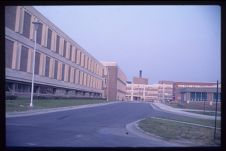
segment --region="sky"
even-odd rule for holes
[[[150,84],[158,83],[159,80],[198,82],[212,82],[221,81],[221,10],[220,6],[214,5],[188,5],[179,5],[175,6],[171,5],[143,5],[128,6],[113,5],[105,5],[95,6],[33,6],[42,14],[93,56],[100,61],[115,61],[127,77],[127,81],[132,81],[132,78],[139,75],[139,70],[142,70],[143,77],[148,78]]]

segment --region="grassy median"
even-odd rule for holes
[[[221,130],[218,129],[216,134],[216,138],[214,141],[214,129],[210,128],[208,128],[192,125],[185,124],[167,120],[152,118],[147,118],[139,122],[138,126],[145,131],[155,135],[159,136],[168,141],[176,141],[183,142],[189,146],[194,146],[198,145],[202,146],[202,145],[206,146],[213,145],[220,145],[221,134]]]
[[[211,116],[215,116],[215,112],[213,111],[214,112],[206,111],[185,111],[188,112],[199,114],[207,115]],[[219,112],[218,111],[217,116],[221,116],[221,113]]]
[[[103,103],[107,101],[106,100],[102,100],[88,99],[38,99],[40,100],[34,99],[33,102],[33,108],[31,109],[38,109],[53,108],[62,107],[73,106],[89,104]],[[6,112],[23,111],[31,110],[30,106],[29,108],[30,100],[28,99],[20,99],[16,100],[6,100],[5,102]]]

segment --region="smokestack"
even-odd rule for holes
[[[142,70],[139,71],[140,73],[139,77],[142,78]]]

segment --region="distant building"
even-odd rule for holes
[[[148,83],[148,79],[147,78],[143,78],[142,75],[142,70],[140,70],[139,77],[133,77],[133,84],[143,84],[147,85]]]
[[[174,101],[178,103],[182,103],[197,102],[201,102],[206,101],[210,103],[215,102],[217,97],[217,92],[216,87],[217,89],[217,85],[216,83],[212,83],[194,82],[174,82],[173,89],[173,91]],[[221,101],[221,84],[219,84],[218,99],[218,101]]]
[[[158,99],[159,84],[156,84],[148,85],[148,79],[146,78],[142,78],[142,72],[140,69],[140,72],[139,77],[134,77],[132,83],[127,83],[127,89],[126,87],[127,92],[126,95],[126,99],[131,101],[135,100],[146,101],[157,101]]]
[[[122,101],[126,99],[126,84],[127,78],[125,74],[123,72],[119,67],[116,62],[106,62],[102,61],[101,63],[105,66],[104,70],[104,76],[106,80],[106,86],[104,92],[105,90],[105,95],[107,99],[107,100],[112,101],[118,100],[122,100]]]
[[[158,84],[159,82],[158,95],[158,100],[161,101],[173,101],[173,86],[174,82],[172,81],[159,81]]]

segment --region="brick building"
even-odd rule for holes
[[[179,103],[200,102],[206,101],[207,102],[212,103],[210,102],[215,102],[217,97],[217,93],[216,91],[217,85],[216,83],[212,83],[194,82],[174,82],[173,89],[173,91],[174,101]],[[218,99],[218,101],[221,101],[221,84],[219,84]]]
[[[119,67],[116,62],[103,62],[105,61],[101,62],[106,68],[104,68],[105,70],[104,72],[104,76],[106,80],[105,95],[108,98],[106,99],[112,101],[117,100],[122,100],[122,101],[126,99],[126,84],[127,78],[125,74],[123,72]]]

